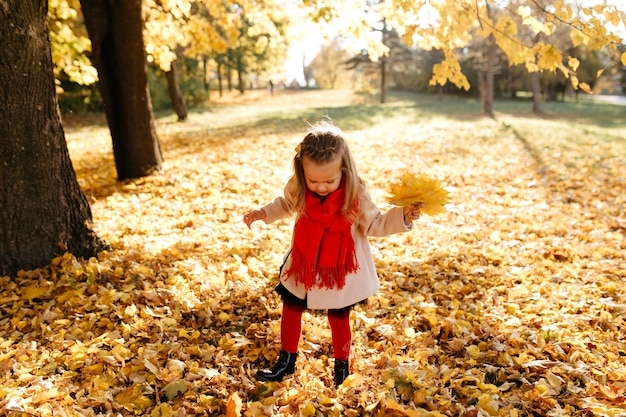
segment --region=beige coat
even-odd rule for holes
[[[301,299],[307,299],[307,307],[311,309],[336,309],[345,307],[361,301],[374,294],[380,286],[369,243],[367,236],[385,236],[411,230],[412,222],[407,226],[404,222],[403,211],[402,207],[394,207],[383,214],[372,200],[364,184],[359,191],[359,214],[352,227],[352,231],[359,268],[356,272],[346,275],[346,285],[341,289],[329,289],[315,287],[307,292],[302,284],[297,284],[294,278],[285,273],[291,264],[290,249],[285,258],[280,279],[282,283],[292,294]],[[262,208],[266,214],[265,223],[269,224],[280,219],[288,218],[292,215],[293,199],[295,188],[293,181],[289,181],[285,187],[284,196],[280,196]]]

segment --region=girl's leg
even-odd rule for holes
[[[302,316],[304,308],[295,304],[284,302],[283,305],[281,323],[281,348],[286,351],[291,353],[295,353],[298,351],[299,341],[301,336],[302,324]]]
[[[276,363],[269,369],[257,371],[256,378],[261,381],[280,381],[286,376],[294,373],[302,325],[301,321],[304,308],[284,301],[281,320],[281,346],[280,355]]]
[[[331,329],[334,361],[334,383],[335,387],[339,387],[344,381],[350,373],[349,358],[352,338],[350,322],[350,307],[342,309],[328,311],[328,319]]]
[[[331,330],[332,336],[333,355],[335,359],[345,360],[349,358],[352,339],[350,320],[350,307],[336,310],[328,310],[328,319]]]

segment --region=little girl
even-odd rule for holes
[[[283,301],[281,324],[281,347],[279,359],[270,369],[257,371],[256,378],[262,381],[278,381],[294,372],[302,326],[301,320],[304,308],[326,310],[331,331],[334,362],[334,384],[339,387],[349,374],[349,358],[352,341],[350,314],[351,307],[374,294],[380,286],[367,236],[384,236],[412,229],[412,221],[421,215],[419,206],[392,208],[383,214],[372,201],[363,181],[359,177],[351,154],[340,130],[329,122],[322,122],[312,127],[298,147],[293,162],[294,173],[285,186],[284,194],[258,210],[253,210],[244,215],[244,221],[249,228],[254,221],[263,220],[268,224],[295,214],[296,218],[291,246],[280,269],[280,281],[276,288]]]

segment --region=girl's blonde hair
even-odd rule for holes
[[[358,202],[357,198],[359,187],[361,183],[355,164],[341,130],[329,121],[322,121],[312,126],[296,149],[297,153],[293,160],[294,173],[293,178],[297,186],[294,204],[295,211],[299,214],[304,213],[305,207],[304,197],[306,186],[302,161],[302,157],[306,156],[317,164],[323,164],[332,161],[337,157],[341,157],[341,169],[345,183],[345,198],[341,210],[343,215],[350,220],[354,220],[357,214]]]

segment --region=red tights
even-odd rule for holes
[[[333,355],[335,359],[349,359],[351,345],[350,308],[337,310],[328,310],[328,321],[331,329],[332,337]],[[292,353],[297,352],[302,329],[302,315],[304,308],[297,305],[285,302],[283,306],[281,322],[281,343],[282,349]]]

